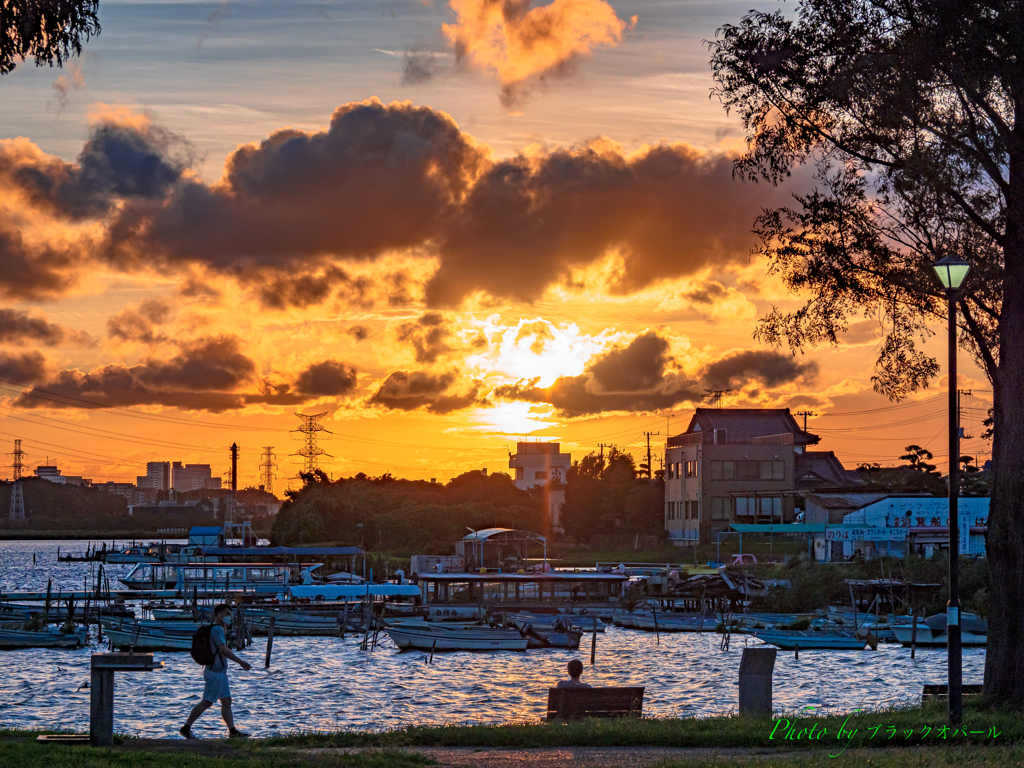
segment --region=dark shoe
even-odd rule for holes
[[[190,728],[182,727],[178,732],[187,740],[193,740],[194,738],[191,732]]]
[[[249,734],[243,732],[237,729],[231,729],[229,732],[229,738],[248,738]]]

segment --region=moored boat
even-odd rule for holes
[[[915,639],[912,623],[904,623],[894,624],[890,627],[899,643],[907,647],[914,645],[921,647],[946,647],[948,642],[947,617],[945,613],[940,613],[919,621],[918,620]],[[961,613],[961,642],[963,647],[983,647],[987,645],[987,623],[974,614]]]
[[[0,629],[0,649],[9,650],[27,648],[47,648],[76,649],[88,645],[89,640],[88,629],[80,626],[75,632],[68,634],[62,633],[58,628],[49,628],[42,630]]]
[[[794,630],[759,629],[755,630],[746,630],[745,633],[758,638],[769,644],[785,650],[814,650],[819,649],[842,650],[863,650],[868,642],[866,638],[858,636],[852,632],[837,631]]]
[[[425,651],[526,651],[530,640],[517,630],[507,630],[486,628],[474,629],[442,629],[434,627],[423,629],[400,625],[385,627],[385,631],[400,650],[413,649]]]

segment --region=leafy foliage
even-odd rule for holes
[[[458,476],[445,485],[422,481],[400,480],[387,474],[374,478],[361,473],[354,477],[332,481],[324,474],[304,476],[305,487],[291,494],[275,518],[271,538],[276,545],[294,545],[329,541],[408,554],[451,554],[456,541],[465,536],[467,528],[478,529],[495,526],[542,531],[545,523],[543,496],[518,489],[508,474],[473,471]]]
[[[594,534],[607,533],[635,534],[660,533],[663,528],[664,483],[660,479],[652,481],[638,478],[633,456],[612,447],[607,456],[593,452],[573,464],[567,475],[566,496],[560,519],[565,532],[577,539],[584,540]]]
[[[62,66],[70,57],[82,54],[83,42],[100,33],[101,29],[97,15],[99,0],[0,0],[0,76],[11,72],[19,61],[34,57],[37,67],[44,64]]]
[[[876,390],[897,401],[925,385],[938,372],[937,363],[916,345],[929,334],[927,322],[945,317],[945,304],[930,265],[950,251],[972,262],[974,269],[960,301],[962,340],[992,379],[996,373],[1005,247],[1008,243],[1007,206],[1016,194],[1008,172],[1012,156],[1015,107],[1021,98],[1021,7],[1013,3],[964,3],[951,0],[802,0],[797,15],[750,11],[738,25],[725,25],[711,46],[717,96],[744,121],[750,149],[736,164],[740,175],[778,183],[803,163],[815,167],[816,188],[795,196],[795,206],[765,212],[756,223],[765,257],[790,288],[811,298],[794,313],[775,309],[762,321],[757,334],[763,341],[800,348],[825,342],[834,344],[856,314],[877,320],[882,333],[873,381]]]

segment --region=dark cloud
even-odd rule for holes
[[[368,327],[361,325],[352,325],[345,331],[355,339],[355,340],[360,341],[366,340],[370,335],[370,330]]]
[[[88,333],[67,329],[62,326],[51,323],[44,318],[33,316],[19,310],[0,308],[0,343],[15,344],[21,345],[33,342],[49,346],[54,346],[65,343],[75,344],[81,346],[92,346],[96,343]]]
[[[210,303],[218,301],[221,297],[220,291],[210,285],[207,281],[201,280],[195,277],[189,277],[178,289],[178,294],[184,297]]]
[[[20,232],[10,227],[4,218],[4,211],[0,207],[0,297],[24,300],[38,300],[51,298],[65,292],[77,283],[74,267],[85,259],[77,246],[67,246],[59,248],[31,245],[25,242]]]
[[[25,408],[61,408],[122,407],[156,405],[181,409],[217,412],[240,409],[249,405],[264,404],[289,406],[301,404],[305,398],[289,391],[288,386],[265,385],[260,392],[250,394],[199,390],[166,390],[145,386],[138,377],[138,369],[119,365],[110,365],[85,373],[74,370],[64,370],[44,384],[26,391],[15,401],[15,406]]]
[[[181,353],[167,361],[148,359],[142,364],[131,369],[133,376],[144,385],[165,389],[177,389],[189,391],[229,391],[255,379],[256,364],[239,350],[239,338],[228,334],[216,337],[193,340],[182,345]]]
[[[127,308],[115,315],[108,318],[107,325],[108,336],[128,341],[135,341],[148,344],[152,344],[167,341],[168,336],[156,332],[155,326],[165,322],[171,313],[172,309],[171,303],[163,299],[146,299],[140,305],[138,309]]]
[[[222,182],[209,186],[196,179],[182,180],[159,208],[139,202],[127,205],[111,229],[108,253],[118,263],[152,262],[154,257],[169,262],[195,262],[244,277],[254,274],[245,267],[273,267],[285,274],[314,272],[328,257],[357,258],[374,256],[389,250],[421,247],[435,237],[446,212],[461,199],[483,159],[482,151],[444,113],[403,103],[386,106],[375,100],[338,107],[326,132],[308,133],[291,129],[276,132],[258,145],[243,146],[230,155]]]
[[[304,395],[317,396],[340,396],[349,394],[356,388],[357,376],[355,368],[349,364],[333,360],[326,360],[310,366],[297,377],[295,384],[295,388]]]
[[[411,410],[433,403],[453,384],[456,378],[456,372],[436,374],[420,371],[411,372],[395,371],[388,376],[376,392],[368,401],[372,404],[382,405],[390,409]]]
[[[629,155],[605,138],[574,148],[492,162],[489,150],[461,131],[448,115],[430,108],[372,100],[338,107],[325,131],[280,130],[259,143],[242,146],[229,157],[221,180],[211,185],[184,171],[188,158],[176,138],[140,119],[132,124],[104,123],[91,135],[77,163],[64,163],[25,143],[9,143],[0,153],[0,178],[22,190],[35,205],[71,220],[98,218],[104,226],[102,241],[89,253],[121,269],[181,269],[238,279],[267,307],[309,306],[339,297],[361,306],[386,295],[388,303],[406,305],[424,292],[429,309],[454,306],[479,292],[497,300],[536,300],[549,286],[568,282],[573,272],[614,254],[623,260],[609,289],[623,295],[665,279],[691,275],[711,265],[746,262],[754,240],[749,228],[759,212],[788,198],[790,190],[734,181],[731,156],[665,143]],[[79,253],[27,248],[14,229],[0,227],[0,259],[18,267],[0,274],[0,291],[21,297],[59,294],[74,283],[74,270],[89,261]],[[422,287],[410,271],[380,277],[376,286],[345,271],[343,265],[398,252],[437,260],[438,270]],[[711,301],[721,287],[711,283],[691,296],[693,302]],[[193,278],[180,292],[202,298],[213,295]]]
[[[185,140],[143,120],[130,124],[120,124],[111,120],[96,126],[75,163],[68,163],[53,157],[24,155],[16,150],[0,149],[0,178],[21,189],[32,203],[74,220],[102,217],[111,210],[116,200],[161,199],[193,160]]]
[[[682,294],[682,297],[695,304],[712,305],[729,294],[727,288],[719,282],[711,280],[706,282],[698,288],[689,291]]]
[[[443,414],[473,406],[480,406],[488,404],[481,394],[481,382],[473,380],[469,391],[463,394],[448,392],[457,379],[457,372],[453,371],[437,374],[421,371],[408,372],[404,371],[396,371],[389,375],[368,402],[388,408],[408,411],[424,407],[430,412]]]
[[[749,227],[761,209],[784,194],[778,189],[734,181],[730,156],[704,153],[686,145],[660,145],[633,156],[625,156],[616,148],[597,143],[532,159],[520,157],[496,163],[478,180],[439,239],[440,267],[427,284],[426,297],[429,306],[451,306],[479,289],[494,297],[524,300],[536,300],[549,285],[567,280],[573,268],[586,266],[614,251],[623,258],[623,268],[611,290],[625,294],[662,279],[692,274],[708,266],[747,260],[754,241]]]
[[[749,350],[728,355],[708,365],[703,374],[707,386],[712,389],[723,389],[736,388],[751,380],[756,380],[770,388],[801,379],[810,380],[816,376],[818,369],[817,363],[813,361],[801,363],[793,356],[767,350]]]
[[[668,342],[652,331],[635,338],[627,345],[608,350],[591,361],[581,376],[558,378],[551,387],[543,388],[537,386],[539,379],[529,379],[495,388],[492,394],[495,398],[549,404],[567,417],[582,416],[614,411],[653,411],[672,407],[683,402],[700,403],[706,390],[736,388],[750,381],[757,381],[769,388],[799,380],[809,380],[816,374],[817,366],[813,361],[802,363],[773,351],[753,351],[730,354],[708,365],[698,378],[689,377],[679,371],[671,354]]]
[[[565,416],[581,416],[612,411],[652,411],[671,407],[681,402],[699,402],[701,395],[696,382],[673,370],[668,342],[653,332],[648,332],[635,338],[626,346],[613,348],[592,361],[581,376],[558,378],[551,387],[537,388],[538,378],[496,388],[492,394],[498,398],[550,404]]]
[[[373,286],[372,281],[364,277],[352,277],[338,266],[329,266],[316,273],[291,275],[272,273],[265,277],[254,276],[243,278],[254,285],[254,292],[262,306],[275,309],[285,309],[289,307],[306,307],[320,304],[336,292],[351,303],[366,308],[372,307],[373,301],[369,294]]]
[[[46,362],[41,353],[35,351],[17,355],[12,355],[0,350],[0,380],[17,385],[26,385],[42,380],[46,374]]]
[[[398,327],[397,332],[398,339],[411,345],[415,351],[416,361],[422,363],[434,363],[441,357],[453,351],[454,347],[449,342],[453,336],[453,330],[440,312],[430,312],[423,315],[414,322],[404,323]]]

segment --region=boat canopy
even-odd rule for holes
[[[204,555],[223,556],[227,555],[248,557],[265,555],[270,556],[323,556],[359,556],[364,554],[364,550],[360,547],[280,547],[204,547],[202,551]]]
[[[474,582],[518,582],[522,583],[549,582],[625,582],[628,577],[623,574],[597,573],[590,571],[588,572],[556,572],[523,574],[515,573],[416,573],[417,580],[423,581],[457,583]]]
[[[290,586],[287,593],[294,598],[321,598],[325,600],[333,600],[341,598],[359,598],[368,596],[375,597],[420,597],[420,588],[414,585],[384,584],[322,584],[320,585],[298,586]]]

